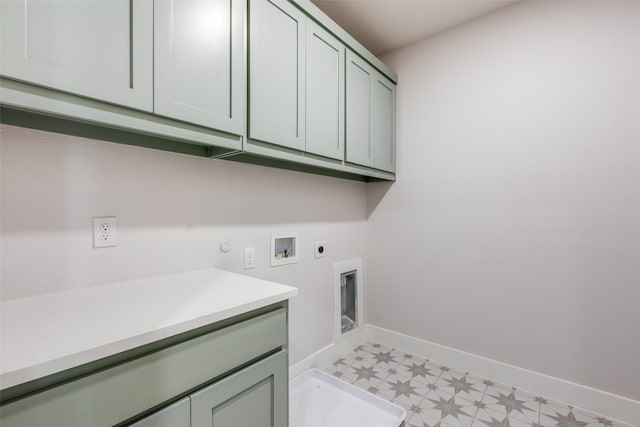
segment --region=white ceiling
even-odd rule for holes
[[[379,55],[419,40],[450,27],[460,24],[519,0],[311,0],[322,10],[374,54]]]

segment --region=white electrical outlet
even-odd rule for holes
[[[96,248],[113,247],[117,246],[117,236],[116,217],[93,217],[93,247]]]
[[[314,254],[315,258],[319,258],[324,257],[326,256],[327,248],[326,241],[319,241],[314,243]]]
[[[255,248],[245,248],[244,251],[244,268],[245,270],[250,269],[252,269],[256,267],[255,258]]]

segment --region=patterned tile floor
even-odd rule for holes
[[[508,427],[596,427],[621,427],[627,425],[609,420],[599,415],[575,409],[569,406],[504,385],[409,354],[375,343],[367,342],[327,366],[325,370],[338,377],[404,407],[407,411],[406,427],[469,427],[473,426]]]

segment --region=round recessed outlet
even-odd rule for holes
[[[227,241],[223,241],[219,244],[219,248],[222,253],[227,253],[231,251],[232,247],[232,245],[230,241],[226,240]]]
[[[314,243],[314,252],[315,258],[325,257],[327,252],[326,241],[319,241]]]

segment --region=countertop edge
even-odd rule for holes
[[[283,289],[270,295],[232,306],[223,310],[216,311],[209,314],[197,317],[140,334],[130,336],[120,340],[77,352],[30,366],[0,373],[0,390],[4,390],[36,380],[112,356],[186,332],[274,304],[290,299],[298,294],[298,289],[287,285],[282,285]]]

